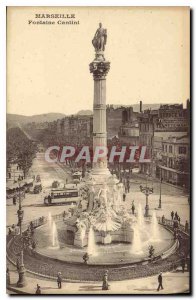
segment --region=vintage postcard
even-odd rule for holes
[[[156,294],[191,294],[190,217],[190,116],[191,112],[190,91],[190,7],[7,7],[7,155],[6,196],[7,218],[7,266],[6,277],[8,294],[137,294],[141,295]]]

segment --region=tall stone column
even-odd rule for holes
[[[96,57],[94,61],[90,65],[90,73],[93,73],[94,85],[94,92],[93,115],[93,147],[94,153],[97,146],[102,146],[107,147],[107,141],[106,118],[106,76],[109,71],[110,67],[110,62],[106,61],[105,60],[103,53],[99,51],[99,53],[96,53]],[[92,175],[99,175],[103,176],[102,179],[106,176],[111,175],[107,167],[107,155],[98,160],[98,161],[93,163]]]

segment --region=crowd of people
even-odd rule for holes
[[[178,229],[181,221],[180,215],[179,217],[177,210],[174,214],[174,211],[171,211],[171,218],[173,222],[173,228],[175,233],[176,229]],[[187,234],[189,231],[189,224],[187,220],[186,219],[184,230]]]

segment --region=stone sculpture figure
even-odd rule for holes
[[[118,197],[118,192],[116,184],[113,186],[112,193],[113,191],[113,205],[117,205]]]
[[[105,183],[102,188],[101,187],[98,193],[98,198],[100,199],[101,205],[105,207],[106,209],[108,204],[107,197],[107,190],[108,192],[107,187]]]
[[[92,41],[92,43],[94,47],[96,52],[100,51],[104,51],[105,49],[105,47],[107,39],[107,30],[102,27],[102,23],[99,23],[99,28],[98,28]]]
[[[88,207],[88,212],[92,211],[94,207],[94,202],[95,194],[95,190],[93,186],[91,186],[89,192]]]

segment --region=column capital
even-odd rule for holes
[[[110,62],[106,61],[98,61],[94,60],[91,64],[90,62],[89,69],[90,67],[90,73],[93,73],[94,80],[101,80],[106,78],[106,76],[110,69]]]

